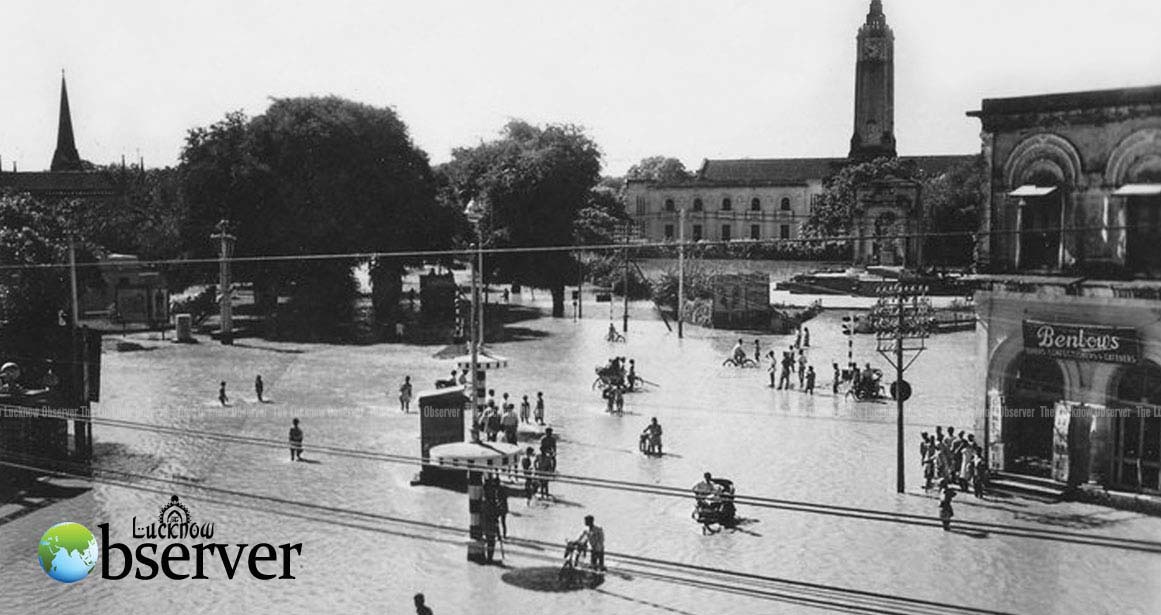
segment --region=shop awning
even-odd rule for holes
[[[1112,196],[1154,196],[1161,195],[1161,184],[1126,184],[1117,189]]]
[[[1018,197],[1037,197],[1046,196],[1056,191],[1056,187],[1043,187],[1032,185],[1023,185],[1008,193],[1009,196]]]

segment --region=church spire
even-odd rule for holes
[[[55,150],[50,168],[51,172],[72,171],[82,171],[83,169],[79,155],[76,149],[64,73],[62,68],[61,82],[59,116],[57,145]]]

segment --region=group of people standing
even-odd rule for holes
[[[938,480],[941,489],[945,489],[952,485],[957,485],[963,491],[967,491],[970,487],[975,497],[982,498],[985,492],[987,469],[982,447],[976,440],[974,435],[961,430],[957,433],[954,427],[949,426],[945,435],[942,427],[936,427],[935,436],[925,432],[921,433],[920,457],[924,472],[924,490],[931,489],[933,480]]]
[[[772,361],[768,370],[770,377],[770,387],[780,390],[794,388],[793,375],[797,373],[798,388],[807,394],[813,395],[815,387],[816,375],[813,365],[809,365],[804,346],[789,346],[787,350],[783,352],[780,361],[772,349],[766,356]],[[808,333],[805,340],[809,340]]]
[[[510,401],[509,393],[503,393],[500,405],[495,402],[495,389],[489,389],[486,403],[478,418],[476,429],[484,433],[486,440],[492,442],[496,441],[502,432],[503,441],[512,444],[517,444],[517,434],[520,423],[544,425],[545,404],[542,392],[537,392],[534,408],[527,395],[523,394],[518,415],[516,411],[516,405]]]

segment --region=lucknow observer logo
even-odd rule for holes
[[[136,516],[132,517],[129,533],[136,542],[135,548],[111,539],[109,523],[99,523],[100,541],[85,526],[70,522],[60,523],[48,529],[38,542],[38,561],[47,575],[63,583],[72,583],[88,577],[100,563],[99,578],[112,581],[125,579],[146,580],[163,577],[170,580],[223,578],[231,580],[241,572],[257,580],[294,580],[292,556],[302,554],[303,543],[272,544],[247,542],[232,544],[214,541],[215,523],[202,521],[196,523],[188,508],[175,494],[155,516],[151,514],[139,522]]]
[[[41,536],[37,550],[39,563],[44,571],[52,578],[63,583],[72,583],[87,577],[96,566],[98,555],[98,544],[92,532],[81,524],[70,522],[62,522],[51,527]]]

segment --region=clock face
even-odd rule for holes
[[[866,42],[864,49],[864,57],[868,59],[883,59],[885,56],[885,48],[884,41],[876,39],[871,39]]]

